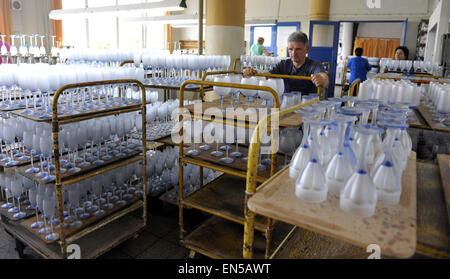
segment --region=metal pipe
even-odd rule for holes
[[[198,0],[198,54],[201,55],[203,54],[203,0]]]
[[[273,115],[268,115],[265,119],[260,120],[254,132],[249,146],[248,161],[245,198],[245,208],[244,212],[245,218],[244,233],[243,256],[244,258],[249,259],[253,257],[254,228],[255,217],[255,213],[249,210],[247,205],[249,200],[254,194],[256,192],[258,156],[260,147],[259,135],[260,131],[260,127],[269,121]],[[307,106],[320,101],[316,99],[311,101],[291,107],[287,109],[276,112],[275,114],[278,114],[278,117],[281,117],[305,106]]]

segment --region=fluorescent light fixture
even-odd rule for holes
[[[275,19],[248,19],[244,21],[246,26],[265,25],[277,25],[277,22],[279,22]]]
[[[185,10],[178,5],[180,4],[179,0],[160,0],[156,2],[154,2],[137,4],[119,5],[99,7],[84,8],[76,9],[69,9],[51,10],[49,14],[49,19],[59,20],[64,19],[68,17],[80,17],[103,16],[113,16],[126,15],[131,12],[140,12],[144,13],[146,11],[180,11]]]
[[[172,15],[168,16],[164,16],[144,17],[123,18],[122,21],[129,22],[131,22],[154,23],[156,23],[155,22],[167,24],[186,25],[190,25],[194,26],[194,25],[198,24],[198,16],[196,15],[188,16],[190,15]],[[203,19],[203,23],[205,24],[207,20]]]

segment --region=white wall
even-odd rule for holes
[[[48,16],[50,9],[51,9],[49,0],[21,0],[22,4],[22,9],[18,11],[14,10],[11,11],[13,33],[17,33],[29,35],[33,34],[37,34],[46,36],[45,41],[46,48],[47,46],[51,46],[51,39],[49,36],[53,35],[53,28],[50,20]],[[16,45],[19,45],[19,40],[16,38]]]
[[[400,39],[402,32],[402,23],[391,22],[389,23],[359,23],[357,33],[357,37],[366,38],[377,38],[396,39]]]
[[[449,32],[449,28],[448,24],[450,15],[450,0],[439,0],[429,20],[428,29],[429,34],[428,34],[426,46],[424,61],[440,62],[441,60],[443,38],[443,34]]]

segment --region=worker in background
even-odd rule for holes
[[[290,58],[281,61],[269,72],[273,74],[305,76],[309,76],[312,78],[312,82],[308,80],[284,79],[285,92],[299,91],[305,94],[313,93],[317,92],[317,87],[327,88],[329,84],[328,76],[321,62],[305,57],[309,51],[309,44],[307,35],[301,32],[294,32],[288,36],[288,51]],[[251,76],[258,72],[252,68],[247,68],[243,76]]]
[[[367,78],[367,73],[371,68],[366,58],[362,58],[361,56],[363,53],[363,49],[361,48],[356,48],[355,51],[356,57],[351,58],[348,62],[347,61],[346,67],[350,69],[350,76],[349,83],[351,83],[355,80],[359,78],[361,82],[365,81]]]
[[[264,41],[264,39],[263,37],[259,37],[256,44],[254,44],[251,48],[251,56],[259,56],[263,54],[263,53],[267,56],[273,56],[274,53],[272,52],[268,52],[263,45]]]
[[[395,51],[395,60],[408,60],[409,52],[408,48],[404,46],[398,46]]]

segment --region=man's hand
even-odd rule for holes
[[[312,81],[315,85],[317,87],[327,88],[329,84],[329,82],[328,75],[324,73],[319,73],[317,74],[313,74],[311,75]]]
[[[249,68],[246,69],[243,74],[244,77],[252,76],[258,73],[257,72],[255,69],[249,67]]]

